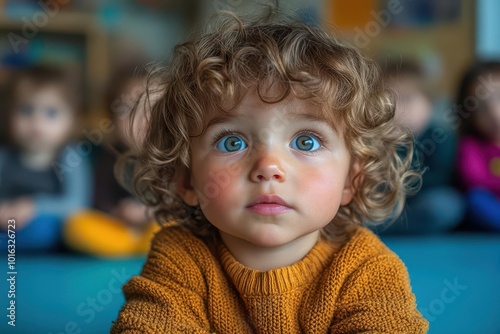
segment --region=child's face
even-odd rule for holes
[[[394,80],[393,83],[394,89],[397,94],[397,100],[395,114],[395,121],[401,126],[409,130],[414,134],[418,134],[425,130],[430,120],[432,111],[432,107],[428,97],[422,92],[415,80],[408,78],[402,78],[399,80]]]
[[[479,107],[472,114],[472,121],[476,129],[487,138],[500,145],[500,86],[497,84],[488,84],[484,87],[482,83],[478,83],[472,91],[472,92],[483,91],[489,93],[483,97],[485,98],[479,100]],[[496,74],[493,82],[497,83],[500,79],[500,74]],[[478,87],[479,84],[483,87]]]
[[[120,142],[130,147],[133,145],[133,138],[138,139],[142,141],[142,136],[145,131],[146,119],[144,114],[143,105],[144,102],[140,102],[138,106],[139,110],[136,114],[135,120],[133,124],[133,129],[134,133],[132,137],[130,133],[129,124],[132,107],[137,99],[140,97],[145,88],[145,79],[141,78],[135,78],[128,81],[123,91],[119,98],[123,99],[123,102],[128,104],[130,109],[115,117],[118,133],[118,137]]]
[[[326,226],[336,215],[340,205],[348,205],[354,193],[350,176],[352,162],[342,136],[327,123],[313,115],[319,115],[319,108],[311,103],[290,97],[279,103],[265,104],[256,95],[248,94],[233,112],[231,118],[216,122],[215,115],[209,115],[209,123],[214,122],[202,135],[193,139],[191,145],[191,176],[190,183],[194,190],[181,195],[189,205],[194,205],[199,201],[206,218],[222,232],[257,245],[269,247],[283,245],[303,236],[314,233]],[[266,204],[250,206],[260,195],[279,195],[288,205]]]
[[[31,152],[53,150],[58,149],[68,138],[72,130],[73,122],[73,112],[63,98],[59,88],[51,86],[43,87],[35,89],[27,85],[20,87],[18,94],[18,102],[13,112],[12,123],[13,140],[23,149]]]

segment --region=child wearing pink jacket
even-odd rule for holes
[[[462,137],[460,142],[458,166],[460,179],[467,192],[467,205],[470,219],[474,224],[487,229],[500,230],[500,62],[482,62],[472,66],[465,75],[460,89],[457,107],[461,129]]]

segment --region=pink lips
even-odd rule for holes
[[[261,195],[249,205],[246,207],[250,210],[257,213],[265,215],[277,215],[291,210],[292,209],[282,198],[277,195]]]

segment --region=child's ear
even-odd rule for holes
[[[177,193],[187,205],[191,206],[195,206],[199,204],[198,197],[194,189],[191,184],[191,176],[189,171],[187,168],[183,167],[177,174],[175,181],[176,191]]]
[[[361,171],[361,165],[357,159],[351,162],[351,166],[350,171],[346,179],[346,182],[343,190],[340,204],[343,206],[348,205],[351,201],[355,194],[358,186],[360,182],[359,176],[355,181],[355,179]]]

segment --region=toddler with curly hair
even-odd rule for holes
[[[176,47],[170,65],[153,71],[155,102],[148,111],[148,125],[143,144],[135,159],[124,160],[117,172],[133,170],[133,191],[155,210],[156,219],[164,225],[153,239],[151,249],[140,275],[132,278],[124,287],[126,301],[110,333],[376,333],[426,333],[429,324],[418,311],[405,266],[365,225],[377,223],[398,215],[404,204],[405,197],[420,176],[409,168],[412,149],[411,137],[398,129],[393,121],[394,105],[380,78],[377,66],[351,47],[344,46],[322,29],[311,27],[294,20],[276,19],[247,20],[232,14],[224,13],[216,16],[206,30]]]

